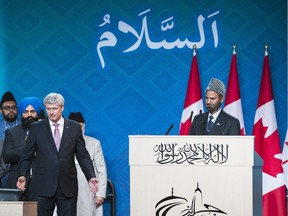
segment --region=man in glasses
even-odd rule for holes
[[[9,128],[15,127],[17,125],[21,124],[21,123],[20,119],[16,118],[18,117],[18,114],[17,103],[12,93],[8,91],[3,94],[1,101],[1,110],[0,112],[2,113],[3,119],[0,120],[0,138],[3,142],[5,138],[5,130]]]
[[[3,117],[0,121],[0,187],[4,187],[6,180],[5,175],[8,170],[8,166],[4,163],[2,156],[2,152],[3,144],[5,137],[5,130],[9,128],[12,128],[20,124],[21,124],[21,120],[17,118],[18,114],[17,103],[12,93],[8,91],[3,94],[1,101],[1,107],[0,112],[2,113],[2,117]]]

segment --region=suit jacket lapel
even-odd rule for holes
[[[56,152],[57,151],[56,146],[54,140],[54,136],[52,131],[51,130],[50,122],[49,122],[48,118],[44,120],[41,121],[46,121],[46,133],[45,133],[47,136],[47,142],[48,140],[50,144],[51,143],[53,150],[54,148]]]
[[[208,112],[207,112],[203,114],[202,119],[200,119],[199,130],[201,135],[205,135],[206,133],[206,126],[208,118]]]
[[[225,124],[225,120],[223,115],[223,111],[222,109],[218,116],[215,122],[214,123],[211,133],[212,134],[219,135],[217,134],[222,135],[222,128],[223,128]]]
[[[65,146],[65,141],[69,135],[69,129],[68,131],[69,126],[69,122],[65,119],[64,120],[63,132],[61,138],[59,153],[60,152],[63,146],[64,144]]]

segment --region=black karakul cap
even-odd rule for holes
[[[71,112],[68,117],[68,119],[70,119],[76,121],[80,123],[85,123],[84,117],[83,116],[81,112]]]
[[[1,107],[3,103],[9,101],[14,101],[17,105],[17,103],[12,93],[13,92],[8,91],[4,93],[1,100]]]

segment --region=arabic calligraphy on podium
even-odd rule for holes
[[[163,143],[155,145],[154,150],[154,155],[156,158],[156,162],[160,164],[182,164],[186,163],[191,164],[201,163],[208,164],[210,163],[215,164],[223,164],[228,160],[229,156],[229,151],[228,145],[222,144],[200,143],[187,143],[180,146],[176,143]]]

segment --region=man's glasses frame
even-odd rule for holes
[[[11,111],[9,110],[16,111],[17,111],[18,107],[17,109],[17,106],[4,106],[6,107],[2,107],[1,109],[7,111]]]

